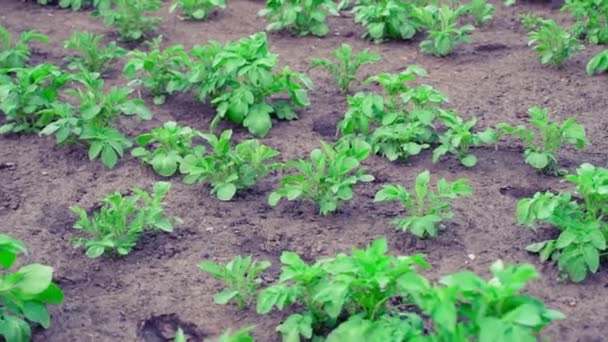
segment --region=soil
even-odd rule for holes
[[[52,328],[35,332],[34,341],[168,341],[177,325],[182,326],[193,342],[219,335],[224,329],[256,324],[254,336],[260,341],[280,341],[274,330],[287,313],[277,313],[261,317],[252,310],[239,311],[236,307],[215,305],[212,297],[222,285],[196,267],[204,258],[225,262],[242,253],[274,262],[267,282],[279,274],[279,254],[286,249],[298,252],[308,261],[365,246],[376,237],[387,236],[393,254],[425,253],[433,267],[428,273],[430,278],[467,268],[487,276],[489,265],[498,258],[513,263],[532,262],[542,274],[542,279],[532,282],[527,291],[569,317],[546,328],[543,336],[554,341],[604,341],[607,334],[608,300],[608,275],[604,269],[580,285],[560,281],[554,265],[539,263],[538,258],[524,251],[524,246],[552,235],[550,230],[531,231],[518,226],[513,215],[518,199],[546,189],[561,190],[567,186],[555,178],[540,175],[523,163],[521,146],[512,141],[504,141],[496,148],[477,148],[478,166],[467,170],[451,157],[432,165],[430,152],[403,162],[392,163],[380,157],[370,157],[365,163],[377,181],[356,187],[356,196],[333,215],[321,218],[312,204],[284,203],[275,209],[269,208],[265,198],[280,177],[275,174],[227,204],[211,196],[206,186],[187,186],[176,177],[165,209],[185,221],[173,233],[145,237],[131,255],[121,258],[86,259],[82,251],[70,248],[74,219],[68,209],[72,204],[91,209],[103,195],[135,186],[150,188],[160,177],[133,157],[125,157],[114,170],[108,171],[98,162],[90,162],[82,147],[55,146],[53,139],[33,136],[0,136],[0,230],[25,241],[31,252],[29,260],[53,265],[56,279],[65,292],[65,304],[52,309]],[[542,66],[527,42],[527,35],[517,21],[521,13],[532,12],[567,22],[567,17],[559,11],[560,3],[520,3],[510,9],[495,1],[496,14],[492,22],[472,34],[473,42],[459,47],[454,55],[441,59],[419,53],[418,41],[375,45],[359,38],[363,31],[348,17],[330,19],[331,33],[327,38],[295,37],[281,33],[269,34],[272,52],[280,54],[281,63],[300,71],[306,70],[310,56],[326,56],[343,41],[359,49],[368,48],[382,55],[384,61],[364,68],[363,77],[380,72],[395,72],[413,63],[424,67],[430,75],[424,81],[449,95],[452,106],[465,117],[477,116],[479,127],[492,126],[500,122],[524,123],[527,109],[536,104],[549,108],[557,120],[573,116],[586,126],[592,146],[581,152],[566,149],[561,158],[570,171],[585,161],[605,167],[608,148],[606,76],[586,77],[583,66],[602,47],[590,46],[560,69]],[[388,226],[391,218],[400,213],[398,206],[373,204],[373,195],[385,181],[411,184],[416,175],[427,168],[435,177],[470,178],[476,195],[455,202],[456,215],[437,240],[417,241]],[[301,113],[300,121],[278,122],[263,142],[281,151],[284,160],[306,156],[322,139],[331,140],[346,107],[331,78],[317,69],[310,73],[317,88],[311,93],[312,105]],[[36,44],[32,62],[45,61],[65,65],[63,43],[76,29],[116,36],[87,12],[74,12],[13,0],[0,0],[0,23],[14,33],[33,29],[51,37],[50,44]],[[266,23],[255,14],[264,5],[261,1],[232,0],[226,9],[206,22],[186,22],[167,12],[169,4],[164,4],[162,30],[166,45],[183,44],[187,47],[213,40],[228,42],[263,30]],[[171,119],[204,131],[214,116],[212,109],[182,94],[159,108],[146,99],[156,116],[148,123],[125,118],[119,125],[132,137]],[[124,84],[118,63],[107,84]],[[233,127],[238,139],[250,137],[242,128]]]

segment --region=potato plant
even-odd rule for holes
[[[596,55],[590,60],[586,66],[587,75],[591,76],[596,74],[600,72],[604,72],[608,70],[608,50],[604,50]]]
[[[44,6],[54,4],[58,5],[61,8],[70,8],[75,11],[85,8],[91,7],[97,9],[103,9],[108,8],[113,0],[37,0],[38,4],[40,4]]]
[[[25,68],[31,54],[29,43],[33,41],[38,41],[44,43],[48,43],[48,37],[33,31],[27,31],[22,33],[17,41],[13,42],[13,38],[9,31],[4,26],[0,25],[0,69],[21,68]]]
[[[269,205],[274,207],[284,198],[290,201],[295,200],[311,201],[317,204],[321,215],[326,215],[337,210],[341,202],[351,200],[353,195],[353,186],[359,182],[370,182],[374,180],[373,176],[369,174],[360,166],[361,162],[367,158],[371,150],[370,145],[360,140],[347,141],[343,140],[332,145],[321,141],[322,148],[313,150],[310,154],[310,160],[299,160],[286,163],[286,167],[295,170],[294,174],[286,176],[281,179],[279,188],[270,194],[268,200]]]
[[[575,282],[581,282],[591,273],[597,273],[606,253],[606,240],[608,236],[608,225],[604,219],[608,211],[608,195],[605,190],[608,186],[608,169],[587,164],[583,164],[577,169],[576,174],[565,176],[565,180],[573,184],[575,189],[557,194],[551,192],[537,193],[532,197],[520,200],[517,206],[517,216],[519,223],[524,224],[534,229],[537,223],[548,223],[560,232],[557,238],[534,243],[526,247],[528,251],[539,254],[541,262],[556,261],[560,272],[567,278]]]
[[[215,10],[220,9],[224,9],[226,6],[226,0],[176,0],[170,8],[170,12],[174,11],[178,8],[180,8],[185,18],[192,20],[206,20],[211,13]]]
[[[406,210],[408,216],[396,218],[393,223],[398,229],[408,232],[419,238],[425,238],[429,237],[434,238],[438,236],[439,229],[444,221],[451,219],[455,215],[451,211],[451,206],[454,199],[463,196],[469,196],[473,193],[473,189],[468,185],[469,180],[465,179],[459,179],[451,183],[442,178],[436,183],[436,190],[433,190],[430,184],[430,180],[431,176],[429,171],[425,171],[416,176],[415,185],[413,191],[409,191],[404,187],[400,185],[387,184],[379,191],[375,194],[374,202],[398,201]]]
[[[426,39],[420,43],[420,47],[423,52],[439,57],[443,57],[452,53],[456,46],[462,43],[467,43],[471,41],[469,34],[474,30],[473,26],[468,24],[460,27],[458,22],[460,17],[467,12],[468,8],[464,5],[454,10],[447,5],[438,6],[432,5],[428,5],[424,7],[418,7],[414,9],[414,15],[420,26],[426,30],[428,35]]]
[[[326,36],[329,32],[329,27],[326,22],[327,15],[339,16],[335,2],[331,0],[267,0],[265,8],[259,11],[258,15],[266,18],[269,23],[265,29],[269,31],[282,30],[287,30],[294,34],[301,35],[308,35],[310,34],[321,37]]]
[[[175,45],[161,50],[162,35],[149,42],[150,51],[145,52],[138,50],[131,51],[128,55],[129,59],[125,65],[124,70],[124,74],[128,79],[132,79],[130,85],[134,86],[141,85],[146,89],[154,96],[153,100],[155,104],[160,105],[165,103],[167,96],[179,91],[186,91],[190,85],[187,76],[187,70],[190,63],[190,58],[182,45]]]
[[[211,342],[255,342],[254,338],[250,335],[254,327],[250,326],[238,330],[233,332],[233,331],[229,329],[224,332],[221,336],[219,336],[217,340],[208,340]],[[174,341],[177,342],[179,341]]]
[[[280,71],[275,70],[278,63],[278,55],[270,53],[266,35],[262,32],[235,42],[230,42],[223,46],[213,42],[206,46],[197,48],[194,64],[201,63],[205,65],[196,67],[190,77],[192,87],[197,91],[199,100],[209,99],[211,104],[216,108],[217,113],[211,125],[213,131],[224,118],[246,127],[254,135],[263,137],[271,130],[273,117],[285,120],[292,120],[298,117],[292,106],[305,107],[310,104],[307,90],[312,88],[312,82],[306,75],[292,71],[288,66]],[[290,99],[270,99],[284,93]]]
[[[493,5],[488,3],[487,0],[470,0],[469,3],[465,4],[466,13],[474,19],[475,26],[480,27],[485,25],[489,21],[493,18],[495,10]]]
[[[65,73],[55,66],[50,64],[40,64],[34,67],[10,69],[14,77],[0,73],[0,111],[5,115],[5,122],[0,127],[0,134],[9,133],[37,133],[53,120],[54,115],[41,115],[44,111],[53,108],[55,104],[59,102],[60,91],[71,80],[71,76]]]
[[[350,255],[343,253],[308,264],[296,253],[285,251],[281,256],[282,266],[280,280],[263,290],[258,298],[256,311],[261,314],[267,314],[275,308],[279,310],[289,310],[290,314],[276,329],[282,336],[284,341],[297,341],[302,339],[323,340],[330,342],[353,341],[506,341],[515,336],[522,341],[536,341],[541,330],[555,320],[564,318],[563,314],[548,308],[539,299],[520,294],[528,282],[539,277],[532,265],[505,266],[500,260],[491,265],[492,279],[486,280],[469,271],[455,273],[442,277],[436,285],[417,272],[429,267],[423,255],[405,256],[389,256],[386,239],[382,238],[373,242],[365,249],[354,249]],[[398,299],[399,305],[392,304]]]
[[[273,170],[279,168],[281,164],[269,161],[278,156],[279,152],[261,143],[257,140],[246,140],[239,143],[233,148],[231,144],[232,131],[226,130],[219,137],[212,134],[201,134],[202,138],[206,140],[210,148],[208,152],[203,146],[198,146],[181,159],[179,170],[184,176],[184,182],[188,184],[199,183],[210,183],[212,191],[221,201],[230,201],[239,190],[251,188],[260,180]]]
[[[563,144],[570,144],[581,150],[588,144],[585,134],[585,130],[584,126],[577,124],[573,118],[569,118],[562,123],[554,122],[550,121],[550,116],[547,110],[536,106],[527,111],[530,117],[529,122],[536,130],[529,129],[522,125],[515,127],[511,125],[502,123],[497,126],[504,133],[512,135],[522,140],[524,144],[524,155],[526,163],[537,169],[543,173],[556,176],[566,173],[559,165],[558,153]]]
[[[189,127],[180,126],[174,121],[165,122],[162,127],[158,127],[147,133],[138,136],[135,141],[138,146],[131,151],[132,156],[141,158],[143,162],[151,165],[155,172],[162,176],[166,177],[171,176],[177,172],[184,158],[193,152],[192,140],[197,137],[202,137],[201,133]],[[153,148],[152,152],[147,148]]]
[[[377,54],[373,53],[366,49],[356,54],[354,54],[351,46],[347,44],[342,44],[339,48],[333,51],[332,55],[337,62],[322,58],[315,58],[311,59],[312,64],[310,69],[321,67],[327,70],[334,78],[339,88],[343,94],[348,94],[352,83],[357,81],[358,72],[361,66],[379,61],[381,57]]]
[[[377,1],[367,0],[362,0],[357,2],[353,9],[355,17],[355,22],[365,27],[367,31],[362,37],[378,43],[388,40],[407,40],[412,38],[416,33],[419,28],[412,15],[415,5],[411,3],[397,0],[381,0]]]
[[[88,32],[74,32],[69,40],[65,41],[63,48],[77,52],[77,56],[67,58],[70,60],[69,69],[84,69],[88,71],[103,74],[109,67],[109,63],[126,54],[126,50],[120,47],[113,41],[104,46],[101,45],[101,41],[104,39],[104,35],[95,35]]]
[[[539,59],[542,64],[549,64],[560,68],[566,60],[573,56],[584,48],[573,34],[559,26],[554,20],[542,20],[537,28],[530,32],[530,36],[529,43],[539,55]]]
[[[238,256],[225,265],[220,265],[210,261],[202,262],[199,266],[200,269],[212,275],[226,284],[226,288],[214,296],[214,301],[218,304],[226,304],[233,300],[242,309],[250,305],[256,297],[258,288],[261,282],[259,275],[271,266],[270,262],[253,260],[252,256],[243,257]]]
[[[157,30],[161,21],[161,17],[156,17],[148,16],[148,12],[154,12],[159,10],[162,6],[162,0],[113,0],[111,5],[101,10],[100,13],[106,26],[112,26],[116,28],[122,40],[128,42],[134,42],[143,40],[147,34]]]
[[[53,281],[53,267],[36,263],[24,265],[14,271],[9,270],[14,266],[18,256],[28,253],[24,243],[5,234],[0,234],[0,337],[7,342],[29,342],[32,336],[32,330],[29,323],[38,324],[46,329],[50,326],[50,316],[47,306],[61,304],[64,297],[62,290]]]
[[[577,36],[580,36],[595,44],[608,44],[608,1],[604,0],[587,1],[583,0],[566,0],[562,9],[562,11],[569,11],[576,21],[571,31]]]
[[[174,224],[180,222],[179,218],[167,216],[164,211],[163,204],[164,199],[171,187],[171,183],[157,182],[154,186],[152,194],[138,188],[132,188],[130,195],[124,195],[118,192],[109,195],[104,198],[102,206],[97,210],[90,214],[84,209],[78,206],[74,206],[70,208],[73,213],[79,217],[78,221],[74,224],[74,228],[82,232],[84,236],[73,238],[74,248],[86,248],[86,255],[90,258],[96,258],[105,253],[115,253],[120,256],[128,255],[135,246],[141,235],[148,232],[172,232]]]

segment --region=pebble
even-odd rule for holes
[[[468,254],[467,257],[472,261],[476,259],[476,258],[475,254]]]

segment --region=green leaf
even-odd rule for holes
[[[19,275],[20,279],[16,284],[14,288],[27,295],[37,295],[41,293],[51,285],[53,269],[51,267],[39,264],[31,264],[21,268],[15,273]]]
[[[226,289],[214,295],[214,302],[221,305],[227,304],[230,300],[234,298],[238,295],[238,291],[234,290]]]
[[[42,327],[47,328],[50,326],[50,316],[47,309],[45,305],[41,303],[32,301],[25,301],[23,308],[23,312],[26,318],[29,320],[40,324]]]
[[[219,186],[219,187],[215,189],[216,191],[217,197],[222,201],[230,201],[234,196],[237,190],[235,185],[231,183],[224,183]]]
[[[526,162],[532,166],[537,169],[544,169],[549,163],[549,159],[546,153],[532,152],[526,157]]]

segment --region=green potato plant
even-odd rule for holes
[[[50,64],[40,64],[34,67],[9,69],[13,73],[14,77],[0,73],[0,111],[5,117],[5,122],[0,127],[0,134],[11,133],[37,133],[53,120],[54,115],[41,115],[44,111],[52,108],[59,100],[60,92],[66,83],[71,80],[71,76],[65,73],[55,66]]]
[[[138,146],[131,151],[132,156],[141,158],[143,162],[151,165],[155,172],[162,176],[169,177],[176,173],[184,158],[193,152],[192,143],[192,138],[201,137],[201,133],[189,127],[184,127],[179,125],[174,121],[165,122],[162,127],[158,127],[147,133],[138,136],[135,141]],[[151,152],[147,147],[154,148]]]
[[[507,266],[498,260],[490,268],[493,278],[486,280],[469,271],[455,273],[442,277],[435,285],[416,270],[429,268],[423,255],[403,256],[389,255],[386,239],[382,238],[374,241],[365,249],[353,249],[351,254],[340,254],[308,264],[295,253],[286,251],[281,254],[281,274],[278,281],[260,292],[256,309],[259,314],[267,314],[275,308],[279,310],[289,309],[291,314],[275,329],[283,336],[283,341],[320,340],[331,342],[354,341],[385,341],[396,342],[419,341],[511,341],[515,337],[519,341],[533,342],[538,340],[540,331],[553,321],[565,317],[561,313],[547,308],[540,300],[520,293],[529,281],[538,278],[538,274],[532,265]]]
[[[44,35],[31,31],[27,31],[22,33],[17,41],[13,43],[13,39],[11,34],[4,26],[0,25],[0,69],[21,68],[25,68],[31,54],[29,43],[33,41],[38,41],[44,43],[48,43],[48,37]]]
[[[312,82],[306,75],[292,71],[288,66],[279,71],[274,70],[278,63],[278,55],[270,53],[266,33],[259,33],[235,42],[230,42],[223,46],[216,42],[197,49],[194,64],[203,63],[205,66],[198,66],[189,77],[193,88],[197,91],[199,100],[210,99],[210,103],[216,108],[217,113],[211,125],[211,131],[215,130],[223,118],[246,127],[255,136],[263,137],[271,130],[273,117],[285,120],[292,120],[298,117],[292,106],[305,107],[311,103],[306,90],[313,88]],[[288,98],[275,98],[281,94],[286,94]]]
[[[322,58],[315,58],[311,59],[312,64],[310,69],[321,67],[327,70],[334,78],[339,88],[343,94],[348,94],[352,83],[356,81],[358,72],[361,66],[379,61],[381,59],[379,55],[371,52],[367,49],[353,55],[353,51],[351,46],[347,44],[342,44],[340,47],[332,52],[332,56],[335,58],[336,62]]]
[[[604,0],[587,1],[583,0],[565,0],[562,11],[569,11],[576,21],[571,30],[576,37],[583,37],[587,40],[595,44],[604,44],[608,43],[608,1]]]
[[[198,146],[181,160],[179,170],[184,175],[184,182],[188,184],[199,183],[211,183],[213,193],[222,201],[230,201],[239,190],[251,188],[260,180],[272,171],[282,166],[278,163],[273,163],[269,161],[278,156],[279,152],[261,143],[257,140],[246,140],[239,143],[233,148],[231,144],[232,130],[226,130],[219,137],[212,134],[203,134],[199,135],[210,145],[210,150],[206,153],[204,146]]]
[[[418,7],[414,9],[414,16],[419,21],[419,25],[425,29],[428,35],[426,39],[420,43],[420,47],[423,52],[439,57],[443,57],[452,53],[456,46],[462,43],[469,43],[471,39],[469,34],[474,30],[473,26],[469,24],[459,27],[458,19],[468,11],[468,6],[462,6],[454,10],[447,5],[438,6],[432,5],[428,5],[424,7]]]
[[[251,337],[251,333],[254,327],[253,326],[249,326],[233,332],[229,329],[224,332],[217,340],[209,340],[209,342],[215,342],[213,341],[222,342],[255,342],[255,338]]]
[[[274,191],[269,195],[268,202],[270,206],[274,207],[284,198],[290,201],[295,200],[311,201],[317,204],[321,215],[326,215],[337,210],[341,202],[351,200],[353,195],[353,186],[359,182],[372,182],[375,178],[360,167],[360,163],[367,158],[371,150],[370,145],[361,140],[346,141],[342,140],[332,145],[321,141],[322,148],[313,150],[310,154],[310,160],[299,160],[286,163],[286,167],[295,170],[294,174],[286,176],[281,179],[279,188]]]
[[[481,132],[473,133],[472,131],[478,119],[474,117],[467,121],[465,121],[453,112],[445,111],[440,115],[440,119],[446,127],[448,129],[439,135],[439,139],[440,145],[433,151],[433,163],[437,162],[441,157],[447,153],[455,154],[463,166],[468,167],[474,167],[477,163],[477,157],[469,152],[470,147],[475,147],[484,144],[490,144],[495,143],[498,139],[498,134],[494,129],[489,128]]]
[[[70,8],[75,11],[85,8],[91,7],[97,9],[101,9],[108,8],[113,0],[37,0],[37,3],[44,6],[51,4],[55,4],[62,8]]]
[[[226,0],[176,0],[170,8],[170,12],[174,12],[177,8],[181,8],[183,14],[187,19],[194,20],[206,20],[213,11],[217,9],[226,9]]]
[[[242,257],[238,256],[225,265],[218,264],[208,261],[203,262],[199,265],[200,269],[212,275],[225,283],[226,288],[214,296],[214,301],[218,304],[226,304],[233,301],[242,309],[250,305],[256,297],[258,288],[261,282],[260,275],[271,266],[270,262],[253,260],[252,256]]]
[[[493,18],[495,10],[493,5],[488,3],[487,0],[469,0],[471,1],[463,6],[466,8],[466,13],[471,16],[474,20],[475,26],[480,27],[484,26],[488,22]]]
[[[118,192],[111,194],[104,198],[102,207],[91,214],[80,207],[74,206],[69,209],[80,218],[73,227],[82,232],[86,236],[73,238],[74,248],[86,248],[86,255],[90,258],[96,258],[105,253],[115,253],[120,256],[128,255],[136,245],[141,235],[148,232],[172,232],[174,223],[179,223],[180,219],[176,217],[169,217],[164,213],[163,202],[172,184],[165,182],[158,182],[154,185],[152,194],[136,187],[131,189],[131,194],[125,195]]]
[[[559,168],[558,152],[562,146],[567,143],[573,145],[581,151],[589,143],[585,135],[585,130],[584,126],[577,124],[573,118],[566,119],[561,125],[557,122],[551,122],[549,112],[545,109],[536,106],[529,109],[528,113],[530,117],[529,122],[536,130],[529,129],[522,125],[515,127],[505,123],[498,124],[498,129],[505,133],[513,136],[522,140],[524,144],[524,155],[526,163],[546,174],[557,176],[565,173],[565,170]]]
[[[473,189],[468,185],[469,179],[459,179],[451,183],[442,178],[437,182],[435,192],[430,185],[430,180],[431,176],[429,171],[424,171],[417,176],[415,181],[414,192],[408,191],[404,186],[390,184],[386,185],[379,191],[375,194],[374,202],[399,201],[406,210],[408,216],[396,218],[393,223],[398,229],[411,233],[419,238],[425,238],[429,237],[434,238],[438,236],[440,225],[445,221],[451,219],[455,215],[451,211],[451,206],[454,199],[463,196],[469,196],[473,193]]]
[[[47,305],[60,305],[64,298],[63,292],[53,281],[53,267],[36,263],[21,266],[17,271],[10,271],[19,255],[23,254],[27,255],[28,251],[23,243],[5,234],[0,234],[0,337],[7,342],[29,342],[33,333],[29,323],[38,324],[46,329],[50,326],[50,314]]]
[[[154,12],[159,10],[162,6],[162,0],[112,0],[111,5],[106,8],[101,9],[100,13],[106,26],[112,26],[116,28],[122,40],[128,42],[136,42],[145,39],[146,34],[156,31],[160,24],[162,18],[148,16],[148,12]]]
[[[538,54],[542,64],[549,64],[560,68],[566,60],[573,56],[584,48],[573,34],[563,28],[552,20],[542,19],[537,28],[530,32],[528,44],[533,47]]]
[[[103,35],[95,35],[88,32],[74,32],[69,40],[65,41],[64,48],[78,52],[78,56],[68,58],[70,61],[69,68],[79,70],[84,69],[88,71],[103,74],[108,68],[111,62],[125,55],[127,51],[120,47],[113,41],[104,46],[100,45],[104,37]]]
[[[590,60],[586,66],[587,75],[591,76],[596,74],[600,72],[604,72],[608,70],[608,50],[605,50],[594,56],[594,57]]]
[[[575,282],[581,282],[590,274],[598,271],[606,253],[606,241],[608,237],[608,225],[604,219],[608,211],[608,169],[594,166],[590,164],[582,164],[573,175],[566,175],[565,180],[573,184],[575,189],[557,194],[549,192],[541,193],[536,193],[533,197],[520,200],[517,206],[517,216],[518,222],[534,229],[537,223],[548,223],[560,232],[556,239],[551,239],[531,244],[525,248],[530,252],[538,253],[541,261],[556,261],[559,271],[567,278]]]
[[[124,70],[124,74],[128,79],[132,79],[129,85],[134,86],[142,85],[146,89],[154,96],[153,100],[154,104],[159,105],[164,104],[167,96],[179,91],[184,91],[188,89],[190,85],[187,75],[187,70],[190,63],[190,58],[182,45],[175,45],[162,50],[160,46],[162,41],[162,35],[149,42],[150,51],[146,52],[138,50],[131,51],[128,55],[129,59],[125,65]]]
[[[415,6],[411,3],[395,0],[383,0],[377,1],[363,0],[357,2],[353,9],[355,17],[355,22],[365,27],[367,31],[363,36],[363,38],[371,40],[376,43],[380,43],[387,40],[407,40],[412,38],[416,33],[419,28],[412,15]]]
[[[301,35],[308,35],[310,34],[321,37],[326,36],[329,32],[329,27],[326,22],[327,15],[339,16],[335,2],[328,0],[267,0],[265,8],[259,11],[258,15],[266,18],[269,22],[266,28],[267,31],[287,30],[294,34]]]

